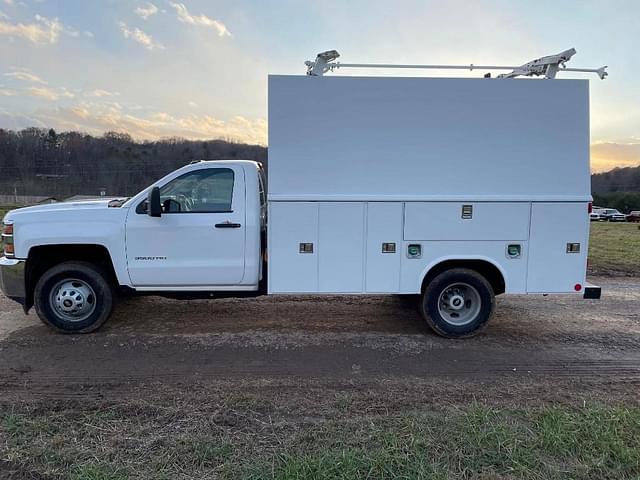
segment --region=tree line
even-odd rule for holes
[[[627,213],[633,210],[640,210],[640,165],[635,167],[616,168],[607,172],[592,175],[592,192],[594,199],[594,205],[617,209],[622,212]]]
[[[0,194],[11,195],[40,195],[63,199],[73,195],[99,195],[102,190],[109,196],[128,196],[136,193],[166,174],[195,160],[246,159],[266,163],[267,152],[265,147],[220,140],[194,141],[177,138],[140,142],[134,141],[128,134],[109,132],[99,137],[74,131],[59,133],[52,129],[28,128],[20,131],[0,129]]]

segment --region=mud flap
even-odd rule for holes
[[[586,299],[600,299],[601,297],[601,287],[589,284],[590,285],[585,286],[584,291],[583,298]]]

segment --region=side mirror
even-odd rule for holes
[[[152,217],[161,217],[162,212],[162,208],[160,200],[160,190],[157,186],[150,189],[148,194],[147,205],[147,214]]]

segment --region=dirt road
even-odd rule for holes
[[[32,315],[25,317],[18,306],[4,298],[0,298],[0,386],[5,398],[108,396],[110,391],[133,394],[142,388],[183,389],[198,385],[242,384],[268,381],[325,384],[387,385],[441,381],[447,384],[478,383],[502,387],[500,395],[536,385],[544,398],[565,395],[584,392],[636,400],[640,378],[640,278],[608,278],[592,278],[604,288],[601,301],[588,301],[572,296],[515,296],[498,298],[496,318],[482,336],[458,342],[435,337],[422,322],[413,304],[400,297],[291,297],[180,302],[152,297],[126,300],[118,306],[111,321],[97,334],[70,336],[52,333]],[[491,389],[480,389],[473,394],[481,396]]]

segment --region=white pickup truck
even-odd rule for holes
[[[552,80],[439,78],[273,76],[269,77],[269,155],[267,176],[259,164],[249,161],[202,161],[184,166],[129,199],[54,204],[13,210],[4,217],[4,256],[0,260],[0,286],[6,295],[22,303],[26,313],[34,305],[42,321],[62,332],[91,332],[108,320],[116,294],[152,294],[183,298],[272,294],[419,294],[422,316],[439,335],[462,338],[480,332],[493,314],[496,295],[504,293],[569,293],[599,299],[600,289],[585,283],[590,205],[588,83],[583,80]]]

